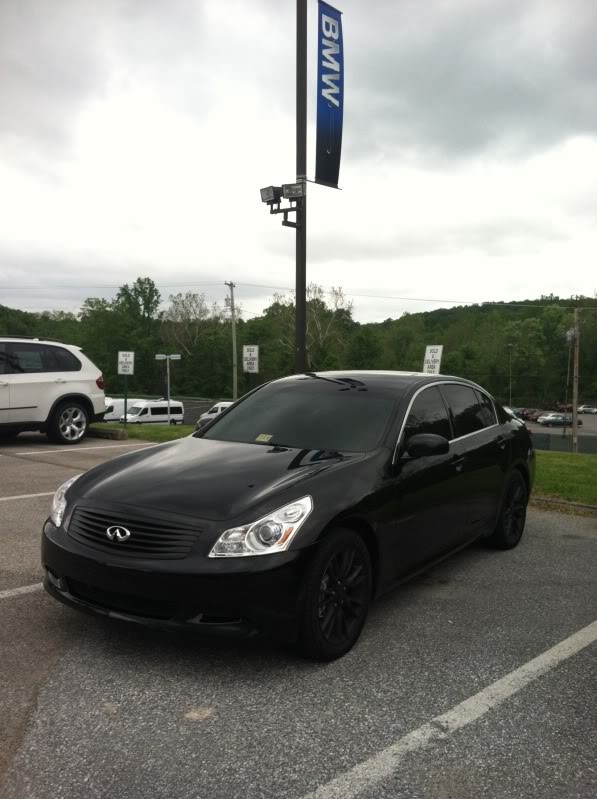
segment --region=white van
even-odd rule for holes
[[[168,424],[168,402],[164,400],[149,401],[138,401],[131,405],[127,409],[127,423],[132,424],[155,423]],[[183,424],[184,420],[184,405],[178,401],[170,400],[170,424]],[[124,423],[124,415],[122,415],[119,420]]]
[[[120,399],[106,398],[106,411],[104,417],[104,422],[119,422],[124,413],[124,399]],[[131,407],[143,402],[143,399],[129,398],[127,401],[127,411],[130,411]]]

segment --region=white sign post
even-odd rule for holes
[[[425,352],[423,368],[423,372],[427,374],[439,374],[443,350],[443,345],[428,345]]]
[[[124,421],[125,429],[127,424],[128,402],[128,375],[134,375],[134,363],[135,353],[131,351],[118,351],[118,368],[117,373],[124,376]]]
[[[259,373],[259,346],[255,345],[243,345],[243,352],[242,356],[243,362],[243,371],[246,373]]]
[[[134,375],[134,363],[135,353],[130,351],[118,351],[118,375]]]

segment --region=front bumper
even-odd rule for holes
[[[289,642],[296,639],[298,610],[302,597],[303,576],[309,557],[309,550],[304,550],[250,558],[216,559],[193,557],[167,563],[152,561],[123,562],[110,561],[102,554],[73,542],[64,529],[55,527],[49,520],[44,527],[42,537],[42,557],[45,590],[56,599],[80,610],[156,628],[245,637],[263,633]]]

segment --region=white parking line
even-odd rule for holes
[[[561,663],[597,641],[597,620],[563,641],[456,706],[447,712],[436,717],[403,737],[389,747],[318,788],[302,799],[351,799],[366,790],[371,788],[393,774],[407,754],[423,749],[429,745],[446,739],[454,732],[473,722]]]
[[[0,591],[0,600],[31,593],[35,592],[43,588],[43,583],[37,583],[30,585],[21,587],[2,591]]]
[[[53,496],[56,491],[50,491],[52,492],[34,493],[32,494],[16,495],[4,497],[0,497],[0,501],[9,501],[40,497]]]
[[[53,449],[48,449],[37,451],[22,451],[17,449],[7,450],[0,450],[0,456],[5,455],[32,455],[52,453],[53,454],[73,453],[73,454],[92,450],[96,450],[116,448],[137,447],[155,446],[154,442],[142,442],[138,441],[134,443],[111,445],[107,445],[87,447],[82,447],[75,449],[68,447],[61,447]]]

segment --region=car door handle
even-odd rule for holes
[[[465,457],[461,457],[452,461],[452,464],[457,472],[461,472],[465,462]]]
[[[58,383],[66,383],[67,381],[65,379],[61,378],[58,378],[53,382]]]
[[[9,385],[8,382],[4,381],[0,381],[0,386],[1,386],[5,387]]]

